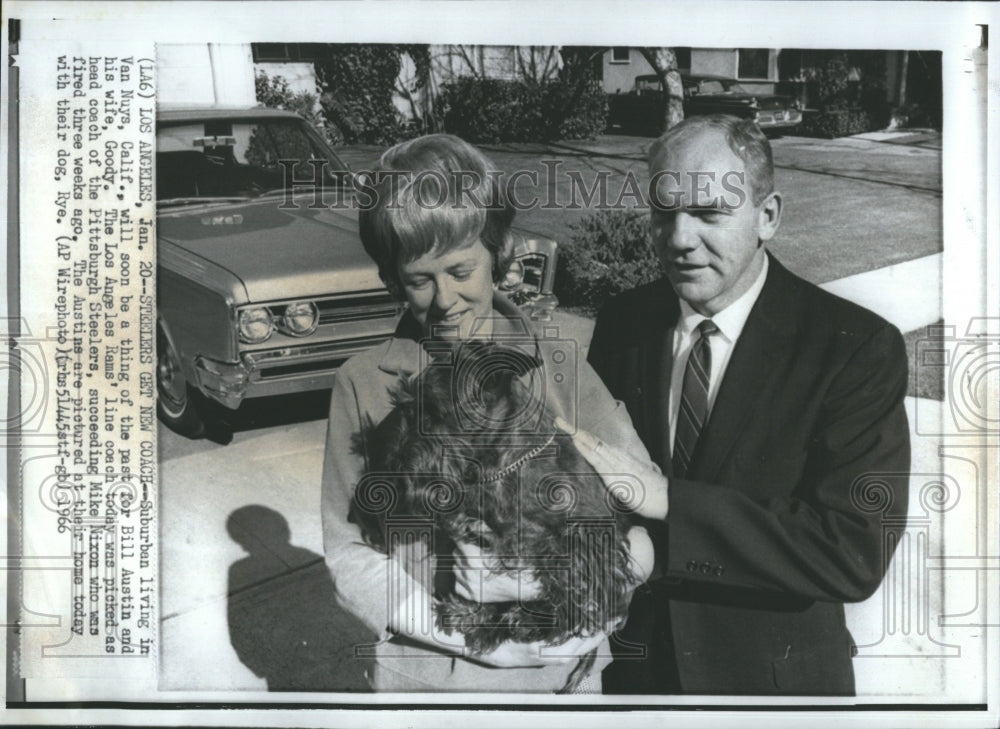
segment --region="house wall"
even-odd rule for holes
[[[709,49],[691,48],[691,74],[696,75],[716,75],[734,79],[737,75],[738,62],[736,49]]]
[[[654,73],[654,70],[637,49],[629,49],[629,62],[612,62],[612,51],[609,47],[603,54],[603,88],[606,93],[629,92],[633,87],[635,78],[640,75]]]
[[[250,44],[157,44],[157,103],[168,105],[210,105],[247,107],[256,105],[253,64]]]
[[[738,49],[691,49],[691,74],[696,75],[717,75],[729,78],[739,78],[739,54]],[[777,63],[778,51],[770,48],[768,56],[767,80],[740,80],[740,85],[750,93],[773,94],[778,77],[778,67]]]
[[[514,58],[516,50],[515,46],[437,45],[430,47],[432,71],[438,84],[457,78],[468,76],[479,76],[496,79],[512,79],[516,77],[516,64]]]
[[[603,56],[603,85],[606,93],[627,92],[633,88],[635,77],[655,72],[637,49],[630,49],[628,62],[613,62],[612,49],[607,49]],[[738,78],[739,64],[738,50],[734,48],[691,48],[690,73],[694,75],[716,75],[728,78]],[[767,80],[740,81],[742,85],[752,93],[774,93],[775,83],[778,79],[777,50],[769,50]]]

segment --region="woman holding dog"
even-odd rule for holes
[[[429,359],[427,340],[465,342],[475,340],[513,342],[531,357],[553,344],[538,336],[522,312],[495,289],[512,262],[511,226],[514,214],[498,172],[485,155],[455,136],[431,135],[399,144],[386,152],[366,189],[373,200],[360,211],[360,238],[391,293],[408,304],[392,339],[351,359],[338,372],[332,394],[322,485],[322,506],[325,552],[341,605],[366,623],[379,638],[372,649],[377,660],[371,682],[376,691],[557,692],[565,686],[580,657],[599,648],[591,673],[576,690],[600,692],[600,671],[610,660],[606,632],[574,637],[557,646],[507,641],[488,653],[471,654],[461,633],[441,631],[434,623],[433,577],[425,554],[388,556],[368,545],[349,516],[353,495],[366,470],[365,447],[359,436],[368,425],[380,423],[394,408],[391,392],[400,379],[417,375]],[[540,371],[547,411],[579,426],[609,444],[650,462],[623,406],[616,403],[590,367],[582,360],[567,372],[552,372],[542,351]],[[485,603],[531,599],[532,576],[481,569],[489,560],[471,545],[461,545],[455,591],[463,597]],[[652,569],[652,544],[644,530],[635,526],[628,534],[634,574],[641,582]]]

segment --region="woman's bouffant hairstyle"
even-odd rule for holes
[[[393,524],[410,530],[416,522],[433,531],[430,545],[437,557],[435,588],[437,626],[446,632],[460,631],[472,652],[488,652],[505,641],[560,644],[572,637],[595,634],[624,619],[635,580],[629,554],[628,515],[566,434],[556,428],[552,417],[519,378],[526,370],[510,363],[518,357],[511,349],[489,343],[464,343],[443,364],[427,366],[417,378],[403,379],[394,395],[395,409],[380,423],[363,429],[356,446],[366,456],[367,472],[355,491],[350,514],[368,544],[387,554],[406,548],[392,529]],[[497,570],[522,570],[536,579],[541,592],[535,600],[482,604],[466,600],[453,592],[454,578],[447,564],[457,543],[475,544],[498,559]],[[589,654],[575,669],[566,688],[588,671],[594,656]]]
[[[433,250],[443,253],[480,239],[492,256],[494,283],[502,280],[512,260],[511,226],[515,212],[506,194],[501,171],[481,152],[455,135],[433,134],[403,142],[387,149],[373,171],[359,173],[358,185],[362,195],[359,223],[360,236],[365,249],[378,266],[380,276],[396,298],[403,298],[397,267],[415,260]]]

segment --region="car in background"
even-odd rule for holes
[[[161,109],[158,115],[156,161],[157,233],[157,396],[159,418],[173,431],[191,438],[206,435],[247,399],[331,388],[336,370],[346,359],[390,337],[404,306],[388,293],[359,239],[353,175],[326,142],[304,119],[290,112],[265,109],[184,109]],[[557,303],[552,291],[558,246],[550,239],[515,229],[515,260],[499,288],[535,319],[547,320]]]
[[[683,106],[685,117],[721,113],[754,120],[763,131],[790,129],[802,122],[802,110],[799,102],[794,96],[751,93],[744,89],[736,80],[718,76],[681,74],[684,97]],[[623,131],[658,134],[662,126],[666,103],[657,74],[645,74],[636,77],[633,89],[629,92],[609,95],[609,128],[620,127]]]

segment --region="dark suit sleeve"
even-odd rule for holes
[[[617,315],[606,305],[597,318],[588,348],[587,361],[609,389],[610,370],[608,353],[613,339],[611,329],[613,328],[611,322],[617,319]]]
[[[804,449],[801,463],[782,471],[780,464],[771,470],[737,469],[725,475],[743,482],[709,483],[671,478],[665,558],[660,558],[668,579],[678,579],[692,586],[746,588],[791,594],[809,600],[845,602],[865,600],[879,587],[891,557],[893,540],[884,538],[884,527],[905,520],[910,462],[909,429],[903,403],[907,378],[907,363],[903,339],[895,327],[885,323],[845,358],[839,369],[823,385],[825,390],[811,414],[802,420]],[[765,452],[778,453],[781,446],[753,433],[746,435]],[[785,476],[790,484],[769,483],[767,478]]]

